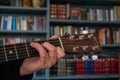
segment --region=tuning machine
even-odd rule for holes
[[[86,49],[90,46],[83,46],[83,48],[82,46],[83,50],[88,50]]]
[[[90,40],[93,36],[93,34],[89,34],[88,37]]]
[[[86,35],[80,35],[79,38],[81,40],[83,40],[85,36]]]
[[[74,48],[73,46],[73,51],[78,51],[76,50],[80,47],[76,46]]]
[[[71,40],[75,39],[74,38],[74,35],[70,35],[69,38]]]
[[[85,60],[89,60],[89,56],[87,55],[83,55],[82,58],[82,60],[87,61]]]
[[[98,46],[92,46],[92,50],[94,50],[98,49]]]

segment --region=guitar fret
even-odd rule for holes
[[[38,55],[39,54],[37,50],[36,52],[36,49],[30,46],[30,43],[26,43],[27,47],[30,57],[33,57]]]
[[[14,60],[18,58],[16,56],[16,52],[14,46],[15,45],[7,45],[5,46],[6,52],[6,53],[8,61]]]
[[[3,44],[4,54],[5,52],[5,58],[7,62],[8,60],[5,47]]]
[[[7,61],[6,60],[4,52],[3,46],[0,46],[0,63],[3,62]]]
[[[25,45],[25,43],[19,43],[21,44],[16,44],[16,48],[18,55],[18,57],[21,58],[19,59],[24,58],[28,57]]]
[[[30,57],[27,46],[26,42],[25,45],[28,57]]]
[[[102,48],[100,46],[99,42],[98,42],[96,37],[92,34],[88,35],[90,34],[79,34],[81,35],[69,36],[71,35],[60,37],[58,38],[60,39],[54,39],[46,40],[36,41],[39,43],[48,42],[54,45],[55,46],[59,46],[67,53],[97,53],[102,51]],[[30,43],[19,43],[15,44],[7,45],[0,46],[0,62],[5,62],[10,60],[11,61],[17,59],[21,59],[25,58],[24,59],[28,57],[32,57],[40,55],[39,54],[37,50],[36,52],[36,49],[30,46]]]
[[[59,41],[62,49],[64,50],[63,44],[61,38],[59,36]]]
[[[17,59],[19,59],[16,47],[15,43],[14,46],[16,54]]]

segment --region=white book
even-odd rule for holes
[[[110,11],[110,21],[114,21],[114,13],[112,8]]]
[[[7,30],[11,30],[12,28],[12,16],[8,16],[8,19]]]
[[[117,11],[117,6],[114,6],[113,8],[114,20],[115,21],[117,21],[117,14],[118,16]]]
[[[27,30],[27,20],[26,16],[21,16],[21,30]]]
[[[108,21],[109,21],[109,12],[107,8],[105,11],[105,20]]]
[[[2,16],[1,19],[1,28],[0,26],[1,30],[3,30],[4,18],[4,16]]]

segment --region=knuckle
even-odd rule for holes
[[[57,50],[54,46],[52,49],[51,47],[51,51],[56,52],[57,52]]]
[[[44,60],[46,57],[46,55],[41,53],[42,55],[41,56]]]
[[[52,64],[48,64],[47,66],[48,68],[52,67]]]
[[[49,43],[47,42],[43,42],[42,45],[47,45]]]

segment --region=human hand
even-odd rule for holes
[[[31,47],[35,48],[39,53],[39,56],[28,58],[25,59],[22,64],[20,68],[20,75],[22,76],[33,73],[40,70],[47,68],[49,68],[55,64],[57,60],[58,59],[59,59],[65,56],[65,54],[63,50],[59,47],[56,47],[49,43],[50,42],[45,42],[41,44],[34,42],[32,42],[30,43]],[[55,36],[51,37],[51,40],[53,38],[57,38],[56,34]]]

